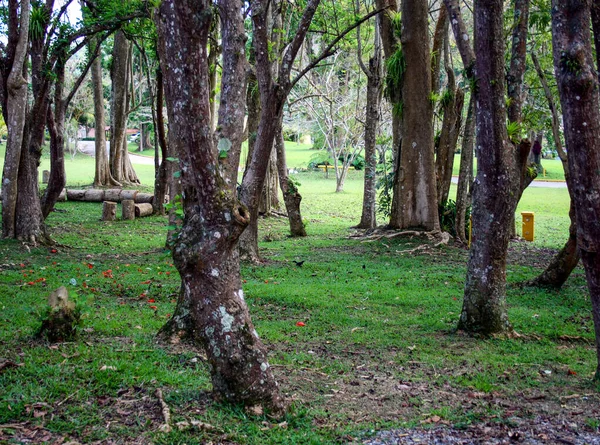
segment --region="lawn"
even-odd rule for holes
[[[317,172],[297,173],[308,237],[290,240],[283,217],[260,220],[262,265],[243,265],[244,290],[256,327],[270,351],[270,362],[291,408],[284,420],[250,415],[240,408],[223,405],[211,399],[208,366],[202,350],[187,345],[156,343],[155,334],[173,311],[180,283],[168,251],[163,250],[167,222],[160,217],[100,223],[101,206],[95,203],[60,203],[48,219],[49,229],[59,244],[56,248],[32,247],[14,241],[0,240],[0,356],[15,366],[0,366],[0,443],[53,442],[156,444],[323,444],[367,441],[378,430],[393,428],[454,428],[457,432],[483,429],[504,439],[534,423],[556,424],[557,435],[575,431],[580,435],[600,433],[600,398],[591,378],[595,368],[594,334],[583,271],[578,268],[560,292],[519,287],[516,283],[536,276],[566,239],[568,223],[568,197],[566,189],[528,188],[518,209],[536,212],[536,241],[512,243],[507,274],[509,317],[520,338],[471,338],[454,331],[461,308],[467,251],[450,245],[413,250],[427,241],[412,237],[366,243],[348,237],[361,214],[362,172],[351,172],[343,193],[335,193],[335,180]],[[62,284],[78,299],[84,317],[76,340],[53,345],[35,336],[43,318],[48,293]],[[67,164],[69,185],[90,184],[91,159],[78,156]],[[173,432],[160,431],[163,418],[156,390],[161,389],[175,425]],[[289,166],[301,166],[308,147],[288,146]],[[151,185],[152,169],[135,168]],[[302,268],[293,262],[304,260]]]

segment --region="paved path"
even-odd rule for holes
[[[77,145],[77,149],[82,153],[91,156],[95,156],[95,141],[78,141]],[[150,165],[154,165],[154,159],[150,157],[136,155],[129,152],[130,161],[134,164]],[[106,143],[107,153],[109,152],[109,142]]]
[[[554,188],[566,188],[566,182],[562,181],[543,181],[545,180],[536,179],[528,186],[531,187]],[[458,183],[458,177],[453,176],[451,181],[455,184]]]

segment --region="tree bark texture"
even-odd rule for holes
[[[519,186],[519,177],[512,172],[514,165],[514,148],[508,139],[505,121],[504,77],[503,0],[487,0],[475,3],[475,52],[477,56],[475,64],[477,86],[475,90],[477,133],[478,167],[473,194],[473,237],[468,264],[462,312],[458,328],[471,333],[490,334],[507,332],[512,329],[508,320],[505,291],[506,285],[506,258],[510,233],[509,227],[516,204],[514,196]]]
[[[169,122],[169,140],[178,154],[181,170],[184,221],[173,248],[174,261],[182,280],[182,300],[187,302],[193,327],[192,336],[204,345],[210,365],[214,391],[220,397],[230,402],[248,405],[260,405],[280,415],[284,405],[266,357],[266,351],[252,324],[241,286],[237,242],[249,219],[248,209],[239,203],[231,189],[219,173],[218,154],[210,124],[209,77],[206,48],[211,19],[211,3],[207,0],[166,0],[161,3],[156,18],[159,41],[159,56],[165,80],[165,92]],[[227,10],[226,17],[234,13],[234,19],[241,19],[241,1],[222,1],[219,5]],[[239,121],[237,129],[242,130],[243,122]],[[222,24],[223,28],[231,24],[224,20]],[[237,51],[243,53],[243,47],[236,47]]]
[[[431,70],[429,44],[427,3],[415,0],[405,0],[402,4],[402,48],[406,62],[406,68],[402,90],[403,104],[402,141],[397,187],[394,191],[394,204],[389,226],[400,229],[417,227],[431,231],[439,230],[439,222],[436,192],[433,128],[433,107],[430,99],[431,87]]]
[[[3,105],[8,133],[2,179],[2,236],[6,238],[14,238],[16,234],[16,211],[18,188],[18,179],[27,110],[27,81],[25,77],[24,65],[27,54],[30,12],[29,1],[24,0],[20,1],[20,18],[18,31],[12,28],[11,44],[13,43],[12,65],[6,79],[5,103]],[[11,5],[16,15],[17,2],[13,1]],[[15,32],[18,40],[14,42]]]
[[[554,64],[562,110],[572,195],[575,206],[577,225],[577,242],[585,270],[592,303],[592,312],[594,320],[598,363],[595,379],[600,379],[600,226],[598,222],[600,218],[600,154],[597,148],[600,143],[600,96],[598,90],[598,80],[593,60],[590,34],[591,0],[578,2],[552,0],[552,28]]]
[[[367,229],[372,229],[377,226],[376,213],[376,180],[377,152],[376,144],[380,117],[380,110],[383,88],[383,70],[381,40],[379,33],[376,28],[374,39],[374,52],[372,56],[369,60],[369,67],[364,66],[361,53],[358,55],[360,64],[363,71],[367,77],[367,96],[366,100],[367,106],[365,118],[364,148],[365,158],[363,198],[361,219],[356,228]]]

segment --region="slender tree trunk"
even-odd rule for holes
[[[552,27],[554,63],[562,109],[572,194],[575,207],[577,226],[577,241],[585,271],[591,298],[596,340],[596,347],[598,362],[595,378],[600,380],[600,226],[597,219],[600,214],[600,154],[597,149],[600,144],[600,96],[598,90],[598,79],[593,60],[589,28],[591,17],[590,10],[592,1],[574,2],[552,0]]]
[[[464,130],[461,151],[460,169],[457,187],[456,212],[456,229],[457,239],[466,245],[467,241],[466,231],[467,223],[466,219],[467,209],[471,204],[471,185],[473,181],[473,153],[475,130],[475,120],[474,116],[475,108],[474,95],[472,91],[470,98]]]
[[[51,164],[50,173],[48,184],[41,201],[41,208],[44,219],[48,217],[66,184],[66,177],[64,161],[65,139],[64,134],[66,107],[63,97],[64,79],[65,73],[64,60],[59,60],[56,71],[57,79],[55,84],[54,99],[53,105],[54,111],[49,108],[48,113],[48,129],[51,137],[50,144],[50,160]]]
[[[156,142],[160,149],[161,159],[155,182],[155,190],[154,194],[155,198],[153,201],[154,213],[163,215],[165,212],[164,202],[173,182],[174,164],[173,155],[169,149],[166,138],[165,131],[165,126],[163,110],[164,98],[164,90],[162,70],[159,67],[156,71],[156,86],[157,90],[156,99]]]
[[[454,156],[460,130],[462,109],[464,101],[464,94],[461,88],[456,88],[455,78],[453,68],[450,64],[448,53],[450,52],[447,44],[444,49],[446,69],[448,80],[447,91],[445,96],[447,99],[444,104],[444,113],[436,161],[437,195],[438,203],[438,207],[442,208],[448,200],[449,193],[452,177],[452,172],[454,161]]]
[[[302,198],[298,189],[298,184],[289,178],[287,170],[285,151],[285,146],[281,124],[275,139],[275,147],[277,154],[278,175],[290,226],[290,235],[293,237],[303,237],[307,235],[300,211],[300,205]]]
[[[6,81],[7,85],[6,94],[6,122],[8,133],[2,180],[2,236],[6,238],[14,238],[16,234],[16,212],[18,189],[18,180],[26,119],[27,115],[27,93],[28,87],[24,65],[27,54],[30,10],[29,1],[21,0],[20,19],[18,34],[18,41],[14,50],[14,55],[11,68]],[[17,4],[15,1],[11,6],[16,8]]]
[[[376,144],[379,122],[383,80],[383,73],[381,41],[377,26],[374,39],[375,40],[373,56],[369,59],[369,67],[364,66],[361,54],[358,55],[360,64],[363,71],[367,77],[367,106],[365,120],[365,127],[364,142],[365,158],[363,200],[361,219],[357,227],[363,229],[371,229],[377,227],[376,212],[376,179],[377,151]]]
[[[406,68],[402,93],[403,105],[402,143],[397,185],[394,191],[394,203],[389,226],[400,229],[417,227],[432,231],[439,231],[439,222],[436,192],[433,129],[433,110],[430,98],[431,88],[431,73],[427,11],[427,3],[415,0],[404,0],[402,4],[402,48],[406,62]]]
[[[252,324],[242,292],[236,241],[248,223],[248,211],[236,198],[219,173],[218,154],[210,124],[209,77],[206,47],[212,13],[208,13],[212,5],[208,0],[195,1],[187,0],[179,1],[163,0],[157,14],[157,27],[159,38],[159,55],[165,79],[165,89],[170,131],[170,142],[177,151],[182,169],[183,199],[185,216],[184,224],[173,249],[173,256],[182,280],[182,299],[190,301],[190,317],[194,326],[193,334],[205,348],[210,365],[214,391],[224,400],[247,405],[261,405],[277,414],[283,413],[284,404],[266,357],[266,350]],[[243,22],[241,1],[218,2],[224,34],[228,26],[234,27]],[[237,51],[243,53],[242,42],[238,42]],[[241,132],[244,124],[240,120],[237,130]]]

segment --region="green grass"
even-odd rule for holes
[[[578,268],[560,293],[513,286],[538,274],[549,249],[558,249],[566,239],[568,223],[568,195],[565,189],[528,188],[518,209],[536,212],[536,240],[532,243],[514,243],[511,248],[516,257],[507,270],[509,317],[522,339],[476,339],[453,332],[461,309],[467,251],[447,246],[409,253],[425,241],[413,237],[365,243],[348,238],[349,227],[359,222],[363,173],[352,171],[343,193],[335,193],[335,178],[326,179],[321,171],[297,173],[308,237],[288,239],[286,220],[279,218],[260,220],[261,253],[268,262],[260,266],[243,265],[244,292],[257,329],[270,351],[270,362],[292,407],[286,419],[276,421],[265,416],[251,417],[240,408],[216,404],[209,398],[210,377],[202,351],[180,345],[157,345],[154,336],[173,311],[180,284],[169,253],[163,250],[167,223],[162,217],[99,223],[101,209],[97,203],[60,203],[48,219],[49,229],[59,244],[58,248],[28,247],[14,241],[0,240],[0,356],[23,366],[0,371],[0,440],[18,441],[22,430],[1,425],[22,425],[82,443],[100,441],[157,443],[322,444],[361,440],[371,429],[418,425],[427,417],[436,416],[460,428],[478,423],[502,423],[516,415],[529,418],[535,405],[518,407],[517,412],[496,401],[522,400],[522,394],[541,394],[549,403],[562,395],[596,393],[590,381],[595,368],[594,335],[583,271]],[[48,293],[62,284],[79,298],[85,316],[76,341],[51,345],[35,337]],[[196,420],[215,426],[214,431],[191,428],[164,434],[157,429],[163,421],[154,390],[161,388],[175,422]],[[82,171],[93,168],[93,159],[78,156],[67,164],[70,186],[92,182]],[[290,147],[290,167],[305,158],[309,148],[297,145]],[[597,432],[598,424],[590,413],[579,427]],[[476,402],[473,392],[493,399],[493,403]],[[297,267],[293,261],[305,260],[303,267]]]

